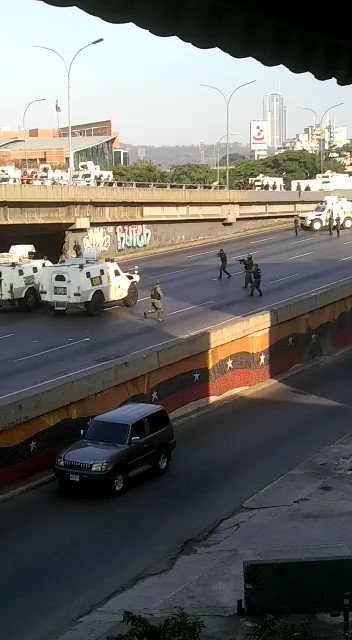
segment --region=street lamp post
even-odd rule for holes
[[[85,49],[93,45],[99,44],[105,39],[100,38],[94,41],[93,41],[82,47],[76,52],[70,62],[69,64],[62,55],[57,51],[51,48],[37,45],[34,45],[35,48],[40,48],[55,53],[62,61],[64,63],[67,75],[67,101],[68,123],[69,151],[69,184],[72,185],[72,172],[74,168],[73,165],[72,142],[71,112],[71,71],[73,63],[79,54]]]
[[[319,122],[320,136],[320,160],[321,176],[323,173],[323,149],[322,128],[323,120],[326,114],[331,110],[337,107],[342,105],[344,103],[339,103],[334,105],[333,105],[324,111],[324,112],[320,119],[319,116],[315,110],[311,108],[306,107],[302,107],[302,109],[307,110],[313,113],[316,117]]]
[[[202,84],[199,86],[207,87],[217,91],[223,98],[225,102],[226,108],[226,188],[229,189],[229,109],[231,100],[234,94],[240,89],[255,82],[255,80],[253,80],[240,85],[234,89],[227,99],[225,95],[218,87],[212,85],[206,84]]]
[[[227,137],[227,134],[224,134],[219,140],[216,145],[217,153],[216,157],[217,159],[217,179],[219,185],[220,179],[220,145],[223,139]],[[230,133],[229,136],[235,136],[238,134],[234,133]]]
[[[25,120],[27,112],[31,105],[35,103],[45,101],[46,99],[47,98],[42,98],[40,99],[36,99],[29,102],[26,107],[23,114],[23,118],[22,122],[23,130],[25,138],[25,156],[26,170],[28,174],[28,159],[27,148],[26,131]]]

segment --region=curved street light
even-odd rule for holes
[[[301,109],[309,111],[313,113],[316,117],[319,123],[320,135],[320,160],[321,176],[323,173],[323,149],[322,130],[322,126],[323,120],[326,114],[331,110],[340,106],[344,104],[345,103],[339,103],[331,106],[327,109],[324,112],[320,119],[319,116],[315,110],[311,108],[307,107],[301,107]]]
[[[38,102],[46,101],[46,98],[42,98],[40,99],[36,99],[29,102],[24,110],[22,122],[23,129],[24,135],[26,132],[25,120],[27,112],[31,105]],[[25,136],[25,157],[26,169],[28,175],[28,164],[27,145],[27,141]]]
[[[70,94],[71,90],[71,71],[73,63],[79,54],[85,49],[93,45],[100,44],[104,39],[100,38],[95,40],[80,48],[74,55],[69,63],[65,59],[59,52],[51,48],[43,46],[33,44],[34,48],[38,48],[46,50],[52,52],[58,56],[62,61],[64,63],[67,75],[67,98],[68,120],[69,153],[69,184],[72,184],[73,159],[72,152],[72,138],[71,115],[71,98]]]
[[[225,95],[218,87],[212,85],[206,84],[200,84],[200,86],[210,88],[218,92],[223,98],[225,102],[226,106],[226,186],[229,190],[229,108],[231,100],[233,96],[238,90],[255,82],[255,80],[253,80],[242,84],[236,87],[232,92],[228,98]]]

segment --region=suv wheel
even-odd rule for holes
[[[131,307],[135,306],[138,300],[138,291],[137,287],[135,283],[131,283],[127,295],[123,300],[124,305],[127,307]]]
[[[160,475],[162,475],[166,473],[168,469],[170,462],[170,453],[168,449],[167,448],[163,448],[159,450],[158,450],[154,467],[156,472]]]
[[[120,495],[125,491],[127,482],[126,481],[126,476],[124,472],[120,470],[117,470],[113,473],[112,478],[112,483],[111,487],[112,489],[113,495]]]

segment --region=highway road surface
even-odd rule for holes
[[[54,640],[79,616],[135,580],[145,572],[167,568],[186,543],[191,553],[193,539],[203,539],[207,531],[240,507],[244,500],[278,477],[351,431],[351,392],[352,354],[346,351],[343,356],[291,377],[284,383],[271,386],[252,395],[235,400],[180,427],[177,433],[178,445],[168,474],[161,478],[148,477],[138,481],[125,495],[117,499],[101,499],[85,497],[65,498],[59,496],[54,482],[28,493],[0,504],[0,600],[1,640]]]
[[[219,260],[216,255],[221,245],[210,244],[147,258],[134,258],[123,266],[131,269],[136,262],[141,269],[140,300],[135,309],[128,309],[121,305],[115,305],[97,318],[86,317],[82,312],[67,313],[64,317],[54,317],[44,309],[25,315],[17,310],[0,313],[0,404],[41,391],[60,382],[99,370],[106,362],[173,343],[177,339],[207,328],[219,326],[240,316],[301,297],[326,285],[341,282],[352,274],[352,232],[343,231],[341,237],[331,237],[324,231],[319,233],[301,232],[296,239],[292,230],[285,229],[252,235],[220,243],[228,255],[232,279],[217,280]],[[242,289],[243,271],[237,259],[251,253],[262,269],[264,296],[252,298]],[[156,323],[154,319],[143,320],[143,311],[147,309],[151,283],[159,277],[164,295],[165,323]]]

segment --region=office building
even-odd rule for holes
[[[286,138],[286,108],[284,104],[283,97],[280,93],[271,93],[264,96],[263,101],[263,120],[267,121],[268,125],[268,146],[275,149],[282,147]]]

